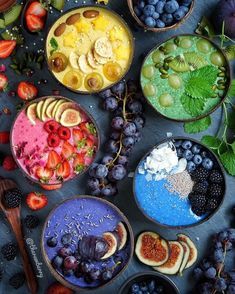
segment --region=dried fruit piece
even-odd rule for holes
[[[189,268],[190,267],[195,263],[197,259],[198,253],[197,249],[195,245],[192,241],[187,235],[183,234],[178,234],[177,237],[179,241],[183,241],[183,242],[187,243],[188,247],[189,245],[190,250],[189,259],[185,267],[185,269]]]
[[[154,269],[155,270],[164,274],[169,274],[173,275],[177,273],[178,272],[183,259],[184,254],[184,250],[180,242],[174,241],[169,241],[170,251],[170,255],[168,260],[163,264],[161,266],[153,267]]]
[[[80,18],[81,17],[80,13],[76,13],[70,16],[66,19],[66,24],[68,25],[72,25],[77,22]]]
[[[106,259],[110,257],[116,252],[117,248],[117,240],[115,236],[115,235],[110,232],[105,232],[107,233],[104,233],[102,237],[103,237],[103,238],[106,242],[108,245],[108,250],[106,254],[102,256],[101,260]]]
[[[147,265],[154,266],[159,266],[163,264],[168,260],[169,256],[169,246],[167,241],[165,240],[159,235],[153,232],[145,232],[141,234],[140,234],[137,240],[136,245],[135,252],[140,261]]]
[[[126,244],[127,240],[127,232],[125,227],[123,223],[121,222],[119,222],[115,230],[115,231],[117,234],[119,239],[119,243],[118,250],[119,250],[123,249]]]
[[[54,34],[57,38],[58,37],[60,36],[65,32],[66,28],[66,23],[62,23],[55,29]]]
[[[68,64],[68,59],[63,53],[59,52],[54,52],[50,58],[49,59],[49,63],[51,70],[57,73],[64,71]]]
[[[72,127],[76,126],[80,123],[82,119],[81,120],[80,112],[78,110],[72,109],[66,109],[62,114],[60,120],[61,125],[68,127]]]
[[[186,266],[189,259],[190,251],[190,249],[186,242],[180,241],[180,243],[182,246],[184,250],[184,254],[182,262],[179,270],[179,274],[182,275],[182,273]]]
[[[94,18],[98,16],[99,16],[99,11],[95,10],[87,10],[83,12],[83,16],[86,18],[90,18],[88,19],[93,18]]]

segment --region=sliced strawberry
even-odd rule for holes
[[[68,142],[66,141],[63,143],[61,155],[66,159],[70,159],[73,156],[74,152],[74,147]]]
[[[16,46],[16,41],[14,40],[0,40],[0,58],[5,58],[9,57],[15,48]]]
[[[96,134],[96,129],[93,123],[85,122],[81,122],[83,123],[79,124],[79,126],[83,132],[84,131],[86,133],[94,135]]]
[[[35,15],[26,15],[26,21],[27,27],[30,32],[38,32],[42,30],[44,26],[44,20],[39,17]]]
[[[89,138],[87,138],[86,141],[86,146],[87,148],[94,147],[95,143],[93,139]]]
[[[18,84],[17,93],[18,95],[21,99],[26,100],[30,100],[34,99],[37,95],[38,93],[38,89],[32,84],[28,82],[21,82]]]
[[[38,2],[39,1],[35,1],[31,3],[28,8],[26,12],[26,15],[34,15],[39,17],[43,17],[47,14],[47,10],[43,7],[42,3]]]
[[[31,208],[33,210],[37,210],[41,209],[47,205],[48,201],[47,197],[45,195],[38,192],[32,192],[28,194],[26,198],[26,202],[30,209]]]
[[[77,145],[85,136],[82,130],[80,129],[73,129],[73,132],[72,130],[73,135],[74,145]]]
[[[50,180],[53,175],[54,172],[50,169],[39,166],[39,167],[36,168],[36,173],[35,173],[37,177],[41,182],[46,183]]]
[[[73,294],[73,291],[72,290],[67,288],[61,284],[57,282],[56,282],[49,286],[50,287],[46,290],[45,294]]]
[[[9,139],[10,133],[6,131],[1,131],[0,134],[0,144],[5,144],[9,143]]]
[[[59,154],[55,151],[53,150],[52,149],[49,153],[46,167],[49,169],[56,169],[60,163],[61,162],[61,158]]]
[[[74,158],[73,165],[73,166],[75,173],[80,173],[84,170],[85,164],[85,154],[83,153],[79,153],[81,154],[76,154]]]
[[[0,72],[0,91],[6,91],[8,84],[8,79],[6,75],[5,74],[1,74]]]
[[[68,177],[69,177],[70,173],[70,165],[68,161],[66,160],[61,164],[60,164],[56,172],[57,176],[57,179],[62,181]]]

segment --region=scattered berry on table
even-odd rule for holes
[[[20,273],[17,273],[14,275],[9,279],[9,283],[13,288],[18,289],[25,283],[25,274],[22,272],[18,272]]]
[[[13,188],[5,192],[4,197],[4,204],[9,208],[15,208],[19,206],[20,206],[22,199],[23,196],[21,191],[17,188]]]
[[[8,86],[8,79],[6,75],[2,73],[0,73],[0,91],[6,91]]]
[[[9,143],[9,137],[10,133],[7,131],[0,131],[0,144],[5,144]]]
[[[12,155],[7,155],[3,160],[3,161],[2,165],[5,170],[7,171],[11,171],[17,169],[18,166],[17,165]]]
[[[39,210],[43,208],[47,205],[48,201],[47,196],[43,194],[38,192],[32,192],[28,194],[26,198],[26,202],[30,209],[31,208],[33,210]]]
[[[18,84],[17,91],[18,96],[23,100],[31,100],[37,97],[38,91],[38,89],[31,83],[22,81]]]
[[[1,251],[1,252],[3,256],[7,261],[11,261],[11,260],[15,259],[15,258],[17,255],[18,247],[16,243],[9,242],[11,243],[8,243],[2,246]]]
[[[24,220],[25,225],[28,229],[32,229],[36,228],[39,224],[39,222],[40,222],[38,217],[33,215],[27,215]]]

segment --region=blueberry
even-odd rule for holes
[[[139,290],[140,289],[138,284],[136,283],[134,283],[131,288],[132,293],[137,293]]]
[[[55,247],[56,246],[58,242],[56,237],[50,237],[47,241],[47,245],[50,247]]]
[[[183,0],[181,3],[182,5],[187,6],[187,7],[191,5],[192,1],[193,0]]]
[[[200,165],[202,162],[202,157],[198,154],[196,154],[193,159],[193,161],[196,165]]]
[[[155,9],[157,13],[162,14],[164,9],[165,2],[163,1],[158,1],[156,5],[155,4]]]
[[[201,150],[200,146],[198,144],[194,144],[196,145],[193,145],[191,151],[195,154],[199,154]]]
[[[189,8],[183,5],[178,8],[181,9],[185,12],[185,15],[189,10]]]
[[[170,13],[174,13],[177,9],[178,11],[179,6],[178,2],[175,0],[170,0],[172,1],[167,1],[165,5],[164,4],[164,8],[165,12]]]
[[[187,170],[189,173],[195,170],[196,168],[196,166],[194,162],[192,161],[188,161],[187,166]]]
[[[177,148],[181,146],[182,144],[182,140],[176,140],[174,143],[175,147]]]
[[[146,17],[144,23],[145,21],[146,26],[151,27],[151,28],[155,27],[156,23],[155,19],[152,18],[154,17],[148,16],[150,17]]]
[[[153,5],[157,4],[158,0],[148,0],[147,3]]]
[[[159,13],[155,12],[154,12],[152,16],[153,19],[156,20],[160,17]]]
[[[137,7],[142,10],[145,6],[145,2],[143,1],[138,1]]]
[[[143,10],[143,14],[148,17],[148,16],[152,16],[155,11],[155,7],[152,5],[146,5]]]
[[[67,246],[71,244],[72,242],[72,235],[69,233],[67,233],[63,235],[61,239],[61,243],[65,246]]]
[[[183,156],[186,160],[190,161],[193,157],[193,153],[189,150],[185,150],[183,154]]]
[[[211,170],[213,166],[213,162],[209,157],[208,159],[207,157],[203,159],[202,164],[203,167],[208,170]]]
[[[164,28],[165,27],[165,23],[159,19],[156,21],[156,27],[160,28]]]
[[[169,25],[173,22],[173,18],[172,14],[169,14],[165,13],[161,15],[161,19],[165,24]]]
[[[148,288],[150,292],[155,290],[155,286],[156,284],[154,280],[151,280],[148,284]]]
[[[179,20],[183,19],[186,13],[183,9],[180,8],[176,10],[173,15],[175,19],[179,21]]]
[[[138,6],[135,6],[134,9],[135,14],[139,17],[140,15],[141,17],[142,12]]]
[[[189,150],[192,146],[192,142],[188,140],[186,140],[182,143],[182,147],[187,150],[188,148]]]
[[[177,156],[181,158],[183,157],[183,155],[184,149],[180,147],[178,148],[177,149]]]

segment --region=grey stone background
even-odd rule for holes
[[[192,33],[202,16],[210,13],[217,0],[196,0],[195,8],[191,16],[178,30],[157,34],[136,29],[125,0],[110,0],[109,6],[124,17],[130,26],[135,37],[136,47],[134,60],[128,78],[139,79],[140,68],[144,56],[155,45],[176,34],[185,33]],[[145,108],[146,125],[142,133],[144,138],[136,146],[132,155],[129,170],[134,171],[141,157],[155,144],[165,138],[167,132],[171,132],[175,135],[184,135],[183,124],[169,121],[164,119],[154,112],[146,103]],[[186,233],[195,241],[199,251],[199,261],[203,256],[209,245],[210,235],[230,225],[232,219],[231,208],[235,204],[234,195],[234,178],[227,176],[226,179],[228,187],[224,203],[217,214],[204,224],[193,228],[180,231]],[[43,71],[37,71],[30,80],[37,81],[42,78],[48,79],[48,84],[39,87],[39,96],[50,95],[53,89],[59,89],[61,94],[78,102],[93,115],[101,130],[101,138],[103,144],[108,134],[110,117],[108,113],[103,111],[99,104],[99,98],[95,96],[84,96],[73,93],[58,85],[44,65]],[[128,217],[136,237],[142,230],[153,230],[170,240],[175,239],[179,230],[163,229],[146,219],[138,209],[133,196],[131,178],[127,178],[119,185],[119,194],[113,201],[123,212]],[[32,238],[37,248],[35,252],[39,262],[43,262],[40,250],[40,244],[41,228],[46,217],[52,208],[63,200],[73,196],[85,193],[87,174],[80,178],[65,184],[61,190],[53,192],[46,192],[49,202],[46,208],[35,213],[41,220],[41,226],[32,232],[25,231],[25,238]],[[101,294],[118,293],[119,288],[127,278],[136,273],[152,269],[138,262],[137,258],[134,256],[127,270],[110,285],[99,290],[89,291],[90,293]],[[29,293],[26,286],[14,291],[8,284],[9,277],[16,272],[22,270],[20,257],[10,262],[4,262],[0,255],[0,261],[5,271],[3,280],[0,284],[0,294],[25,294]],[[0,93],[0,110],[4,107],[9,107],[12,112],[10,116],[0,115],[0,130],[9,130],[16,114],[15,105],[19,103],[20,99],[16,97],[10,97],[4,93]],[[14,179],[25,193],[33,191],[40,191],[40,188],[29,183],[19,170],[12,172],[7,172],[0,168],[0,176],[8,177]],[[192,269],[185,271],[183,277],[173,276],[172,280],[177,284],[182,294],[192,293],[192,287],[194,282],[192,278]],[[8,224],[0,213],[0,246],[10,241],[15,241]],[[43,294],[48,285],[55,280],[43,264],[42,269],[44,278],[38,278],[39,288],[38,294]],[[27,45],[32,49],[43,47],[43,34],[37,37],[26,34]],[[206,132],[206,134],[214,134],[220,124],[221,108],[213,116],[213,124]],[[9,68],[7,73],[10,79],[10,87],[15,89],[18,81],[28,78],[16,76]],[[81,1],[67,0],[65,10],[80,5],[94,3],[93,1]],[[54,11],[49,17],[47,23],[48,27],[60,14]],[[22,218],[30,212],[24,203],[22,210]],[[0,145],[0,151],[10,152],[9,146]],[[192,136],[200,139],[202,134]],[[97,158],[102,157],[102,149]]]

